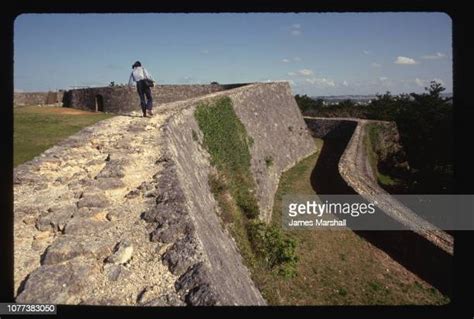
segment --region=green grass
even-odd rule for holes
[[[249,146],[250,140],[243,125],[238,118],[233,109],[231,101],[229,97],[224,97],[216,100],[210,104],[201,103],[197,107],[194,115],[204,136],[203,143],[211,156],[211,164],[217,168],[224,183],[228,186],[232,196],[236,201],[237,204],[249,218],[254,218],[258,216],[259,210],[256,198],[254,194],[255,190],[255,184],[250,171],[250,155]]]
[[[296,266],[296,276],[287,278],[255,268],[251,269],[254,281],[268,302],[273,305],[356,305],[443,304],[450,300],[431,286],[405,270],[400,265],[386,257],[383,253],[350,230],[298,230],[290,231],[281,229],[281,212],[282,198],[285,194],[301,194],[308,195],[315,194],[310,182],[311,173],[317,162],[319,153],[314,153],[283,174],[275,198],[272,219],[272,226],[280,228],[282,235],[296,242],[296,252],[299,260]],[[323,142],[317,139],[316,143],[320,148]]]
[[[56,107],[46,107],[29,106],[14,109],[14,167],[32,159],[65,138],[77,132],[85,127],[112,116],[107,114],[82,111]]]

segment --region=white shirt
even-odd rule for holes
[[[151,79],[153,80],[151,76],[144,67],[138,66],[140,67],[135,67],[132,72],[129,79],[129,85],[131,85],[134,83],[132,82],[137,82],[144,79]]]

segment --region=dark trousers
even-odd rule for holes
[[[150,87],[147,86],[144,80],[141,80],[137,82],[137,89],[140,100],[140,104],[142,108],[143,111],[147,110],[145,109],[152,110],[153,104],[152,96]]]

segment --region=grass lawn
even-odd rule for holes
[[[379,304],[383,305],[414,304],[444,304],[449,302],[448,298],[442,295],[439,291],[406,270],[379,250],[350,230],[299,230],[287,231],[282,229],[283,233],[296,241],[298,261],[297,268],[297,275],[292,278],[285,278],[274,273],[265,271],[252,270],[254,280],[268,302],[275,305],[368,305]],[[302,161],[282,175],[275,199],[272,220],[272,224],[281,228],[281,202],[283,194],[314,194],[310,181],[310,175],[318,159],[319,154],[315,153]],[[317,139],[316,144],[322,145],[322,140]]]
[[[28,106],[26,107],[19,107],[14,109],[14,166],[18,165],[32,159],[65,138],[77,132],[83,128],[91,125],[101,120],[114,116],[109,114],[89,112],[67,108],[57,107],[48,107]]]

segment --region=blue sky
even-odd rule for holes
[[[139,60],[160,84],[208,83],[215,81],[220,83],[259,82],[282,80],[289,81],[295,94],[322,95],[371,94],[389,91],[396,93],[422,92],[431,80],[441,81],[447,92],[452,92],[452,32],[451,19],[444,13],[328,13],[174,14],[22,14],[15,20],[14,35],[14,82],[16,91],[43,91],[69,88],[75,86],[106,86],[112,81],[126,83],[134,61]]]

